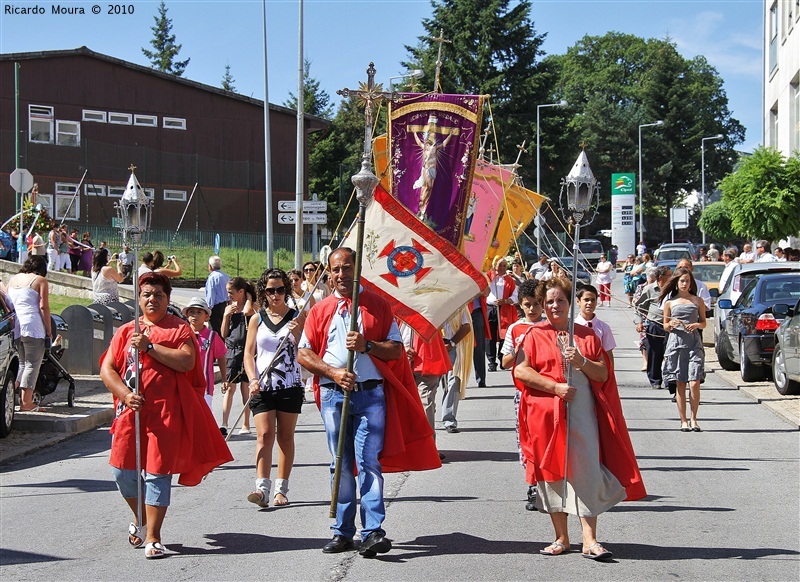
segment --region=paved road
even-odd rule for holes
[[[254,436],[235,436],[230,443],[236,461],[214,473],[198,488],[175,488],[163,538],[172,555],[161,562],[150,562],[126,543],[126,529],[131,517],[114,487],[107,464],[109,437],[104,428],[82,435],[5,466],[0,474],[0,578],[4,580],[170,579],[181,580],[492,580],[562,579],[629,580],[695,579],[710,580],[795,580],[800,578],[799,431],[712,374],[704,385],[700,418],[704,433],[679,433],[676,409],[665,391],[651,391],[642,375],[628,308],[600,309],[600,316],[611,324],[620,346],[615,352],[624,408],[649,495],[645,500],[622,504],[599,518],[599,538],[615,552],[616,562],[604,565],[580,558],[578,553],[557,557],[538,556],[538,550],[553,539],[548,517],[524,510],[525,487],[516,452],[510,373],[490,373],[487,389],[471,388],[459,411],[461,434],[437,431],[440,448],[447,456],[442,470],[386,476],[387,530],[396,547],[380,559],[364,560],[354,553],[326,556],[319,550],[328,538],[328,455],[318,413],[312,404],[306,404],[297,429],[297,463],[291,479],[290,508],[259,510],[244,499],[254,482]],[[570,523],[573,542],[581,541],[576,519]]]

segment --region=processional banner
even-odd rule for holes
[[[420,221],[405,207],[378,185],[365,213],[365,227],[361,264],[361,282],[364,287],[382,296],[391,303],[395,315],[406,323],[424,339],[430,340],[454,312],[487,287],[487,280],[455,247]],[[354,228],[341,244],[356,249],[356,233]]]
[[[505,256],[518,237],[528,226],[535,216],[542,203],[546,198],[513,182],[505,191],[505,200],[500,212],[492,243],[488,247],[482,270],[488,271],[495,256]]]
[[[431,229],[456,247],[460,247],[479,139],[484,101],[484,96],[430,94],[403,94],[400,101],[389,105],[389,124],[388,155],[391,166],[391,194]]]
[[[484,263],[489,247],[493,241],[502,207],[506,189],[511,186],[514,176],[511,172],[480,158],[476,164],[470,195],[467,207],[463,236],[463,246],[464,254],[477,269],[484,270]]]

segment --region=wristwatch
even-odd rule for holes
[[[154,346],[152,342],[148,342],[148,343],[145,350],[144,349],[144,353],[148,353],[151,349],[152,350]]]
[[[366,354],[367,353],[371,351],[373,349],[374,345],[371,341],[367,341],[366,344],[365,349],[362,353]]]

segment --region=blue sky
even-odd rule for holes
[[[650,38],[671,38],[685,58],[703,54],[722,76],[733,116],[744,124],[748,133],[741,149],[750,151],[761,143],[761,44],[762,0],[682,1],[534,0],[532,14],[537,33],[548,33],[543,48],[547,54],[560,54],[586,34],[600,35],[613,30]],[[378,81],[388,85],[389,77],[401,74],[400,62],[408,56],[404,45],[415,45],[424,31],[420,21],[431,14],[430,0],[305,0],[304,55],[312,61],[312,74],[337,103],[336,89],[357,86],[370,60],[376,63]],[[167,5],[177,41],[183,45],[180,58],[192,57],[184,77],[219,87],[226,63],[230,64],[237,92],[260,99],[264,98],[262,1],[170,0]],[[91,14],[92,1],[60,2],[63,7],[84,8],[85,15],[51,15],[51,6],[59,2],[4,1],[0,6],[0,53],[69,49],[84,45],[95,51],[148,66],[140,48],[148,47],[158,1],[126,0],[134,14],[108,15],[108,1],[100,3],[101,15]],[[297,87],[298,0],[267,0],[269,100],[281,105]],[[46,15],[6,15],[5,5],[20,7],[42,6]]]

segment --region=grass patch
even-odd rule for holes
[[[247,249],[223,248],[219,251],[222,262],[222,270],[233,277],[240,276],[252,280],[259,278],[266,268],[266,256],[264,252]],[[208,258],[214,254],[213,247],[192,247],[188,248],[175,248],[171,251],[162,250],[166,256],[174,254],[183,271],[183,278],[190,279],[205,279],[208,275]],[[294,268],[294,254],[286,249],[276,249],[273,254],[275,267],[285,270]],[[303,262],[311,259],[311,253],[304,253]],[[138,268],[137,264],[134,268]]]
[[[49,301],[51,313],[60,315],[66,307],[77,304],[87,306],[94,302],[90,299],[61,295],[50,293],[49,296]]]

